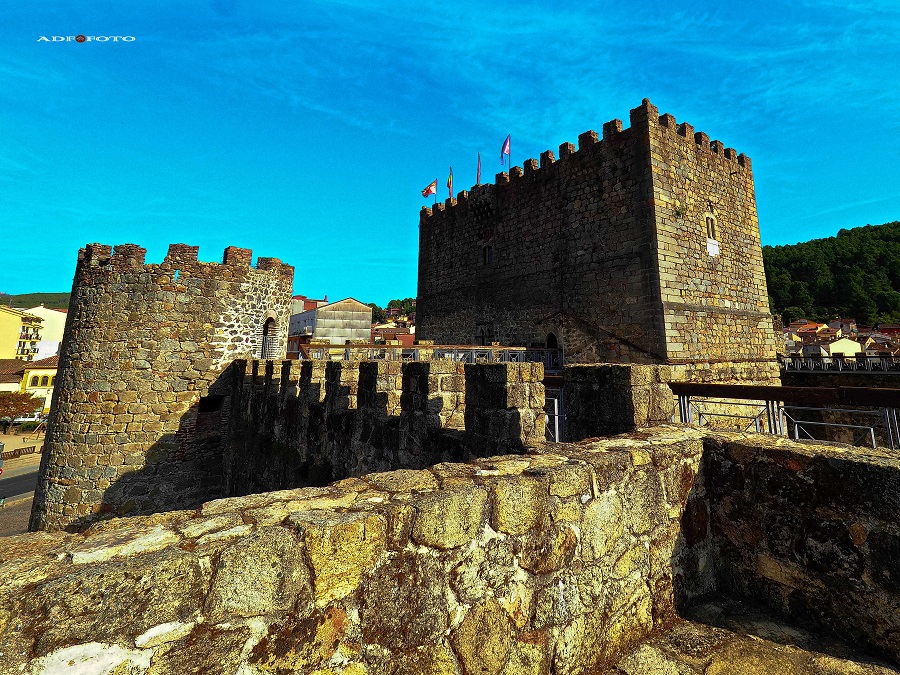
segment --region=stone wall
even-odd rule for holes
[[[559,146],[559,162],[552,151],[542,153],[539,167],[535,159],[498,176],[495,184],[479,185],[432,209],[423,209],[420,220],[417,337],[445,344],[469,344],[478,338],[510,345],[543,345],[550,331],[564,342],[567,358],[578,361],[615,360],[654,362],[665,353],[658,278],[654,272],[652,187],[641,150],[640,130],[613,131],[616,121],[606,124],[602,143],[593,130],[579,136],[578,152],[570,142]]]
[[[447,344],[497,341],[510,345],[543,345],[551,332],[559,339],[568,363],[621,362],[653,363],[752,362],[775,361],[775,342],[762,263],[751,161],[687,124],[676,125],[672,115],[662,115],[646,100],[631,112],[631,127],[625,130],[618,119],[603,124],[602,141],[593,130],[580,135],[577,152],[571,142],[559,146],[559,162],[550,150],[497,178],[496,185],[479,185],[420,214],[418,337]],[[712,256],[708,250],[706,216],[715,219],[718,253]]]
[[[402,468],[420,469],[442,462],[521,451],[544,442],[543,364],[461,364],[453,361],[401,362],[315,361],[284,362],[277,376],[272,362],[235,363],[228,449],[225,457],[227,494],[236,495],[321,484],[347,477]]]
[[[656,429],[639,437],[554,446],[552,450],[350,478],[328,487],[300,489],[207,502],[200,509],[96,523],[83,534],[39,533],[0,539],[0,632],[1,672],[47,675],[75,666],[81,672],[109,672],[150,675],[295,673],[299,675],[416,675],[427,673],[504,675],[600,672],[632,645],[675,619],[672,571],[680,518],[699,460],[702,439],[694,430]]]
[[[676,574],[676,584],[688,598],[715,591],[761,600],[805,626],[818,626],[881,650],[896,662],[900,662],[900,515],[900,463],[895,454],[841,446],[830,446],[793,442],[774,436],[717,433],[705,439],[700,475],[692,491],[682,527],[685,548],[680,551],[681,568]]]
[[[618,364],[571,365],[564,366],[563,393],[566,408],[565,431],[566,440],[575,441],[593,437],[613,435],[678,419],[675,407],[675,398],[668,384],[678,382],[711,382],[736,381],[742,384],[772,385],[777,383],[778,364],[769,362],[747,362],[740,363],[660,365]],[[748,409],[732,399],[704,402],[702,409],[707,412],[724,415],[747,415]],[[704,426],[731,428],[740,423],[742,430],[749,422],[726,417],[709,416]]]
[[[667,355],[672,361],[754,361],[772,361],[777,347],[769,307],[750,159],[697,131],[689,123],[677,124],[673,115],[658,116],[658,110],[647,102],[632,114],[632,124],[645,124],[649,134],[649,170],[652,176],[656,222],[657,258],[661,287]],[[709,253],[706,217],[714,218],[717,255]]]
[[[4,656],[0,672],[48,675],[75,664],[85,672],[118,672],[143,675],[196,673],[238,675],[290,672],[304,675],[417,674],[555,675],[600,672],[652,632],[666,627],[691,603],[712,594],[753,598],[807,626],[818,626],[873,647],[900,663],[900,566],[900,462],[893,456],[841,446],[802,444],[771,436],[716,433],[669,425],[614,438],[529,448],[523,453],[347,478],[326,487],[309,487],[212,501],[195,510],[102,521],[80,534],[38,533],[0,539],[0,651]]]
[[[111,247],[92,243],[79,253],[42,464],[31,520],[31,529],[54,529],[78,524],[104,512],[135,514],[188,506],[223,494],[220,410],[227,410],[230,388],[223,374],[233,359],[259,354],[265,322],[270,319],[269,350],[285,355],[293,268],[271,258],[259,258],[256,270],[250,267],[251,251],[229,247],[221,264],[198,262],[198,248],[174,243],[162,264],[144,264],[145,249],[129,244]]]

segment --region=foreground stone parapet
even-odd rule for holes
[[[685,594],[699,596],[715,591],[760,600],[804,625],[832,631],[861,645],[867,643],[900,663],[900,461],[894,453],[835,444],[799,443],[776,436],[717,432],[704,440],[704,458],[683,521],[682,569],[676,572],[676,588],[686,583]]]
[[[634,437],[552,446],[540,451],[346,479],[327,487],[299,489],[211,501],[196,510],[98,522],[82,534],[38,533],[0,540],[0,645],[2,673],[48,674],[75,663],[85,672],[184,673],[418,674],[423,673],[583,673],[609,664],[653,630],[675,620],[672,571],[682,513],[701,455],[701,433],[690,429],[658,428]]]
[[[716,600],[692,607],[689,620],[679,621],[671,628],[653,637],[619,661],[608,675],[738,675],[749,674],[794,675],[895,675],[900,671],[861,652],[858,645],[813,633],[795,624],[791,624],[752,604],[730,600]]]

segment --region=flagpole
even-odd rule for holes
[[[436,177],[435,182],[435,190],[434,195],[435,199],[434,204],[436,207],[437,201],[437,190],[438,180]]]

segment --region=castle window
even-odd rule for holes
[[[38,386],[38,383],[39,379],[36,375],[31,378],[30,386]]]
[[[49,382],[49,376],[43,376],[41,379],[41,386],[48,386]]]
[[[50,382],[50,386],[55,386],[55,376],[52,376]]]
[[[494,259],[493,248],[491,245],[483,246],[483,259],[485,265],[489,265],[493,264]]]
[[[706,246],[708,254],[714,257],[719,255],[718,231],[716,218],[712,213],[707,213],[704,215],[706,231]]]
[[[475,333],[473,341],[474,345],[481,346],[488,346],[494,341],[494,327],[493,323],[486,323],[482,324],[476,324]]]

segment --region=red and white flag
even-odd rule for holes
[[[436,179],[424,189],[422,191],[422,196],[427,197],[430,195],[437,193],[437,179]]]

